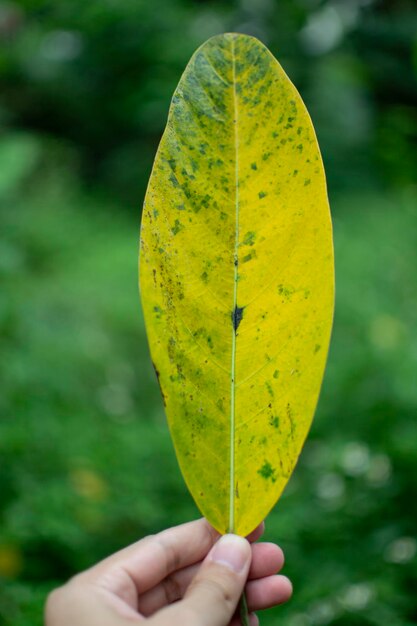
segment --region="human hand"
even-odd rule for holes
[[[285,577],[276,575],[284,561],[282,550],[273,543],[253,543],[263,534],[264,524],[260,525],[246,540],[235,535],[220,536],[204,518],[163,531],[156,535],[147,537],[113,555],[72,579],[49,596],[46,607],[46,626],[132,626],[141,624],[145,626],[236,626],[241,623],[235,614],[236,607],[245,586],[249,612],[266,608],[288,601],[292,592],[291,582]],[[257,616],[251,612],[250,625],[257,626]]]

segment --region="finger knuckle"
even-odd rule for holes
[[[181,586],[175,575],[169,575],[162,583],[163,587],[167,604],[170,604],[178,600],[182,597],[182,591]]]
[[[165,566],[166,574],[168,575],[179,568],[181,564],[181,554],[179,549],[177,543],[170,538],[169,538],[162,533],[159,535],[157,535],[156,539],[157,545],[159,545],[164,557],[165,561]]]

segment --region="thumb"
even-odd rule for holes
[[[191,583],[183,600],[167,610],[172,612],[172,623],[177,623],[183,626],[226,626],[230,621],[235,611],[247,579],[251,560],[251,549],[247,540],[232,534],[228,534],[219,539],[207,556],[194,579]]]

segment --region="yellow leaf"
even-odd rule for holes
[[[219,532],[233,531],[245,536],[269,513],[291,475],[308,431],[318,398],[330,337],[334,296],[332,232],[323,166],[312,123],[301,98],[275,58],[257,39],[241,34],[224,34],[210,39],[194,53],[173,96],[167,126],[159,146],[145,200],[141,234],[140,287],[151,352],[163,394],[169,424],[180,466],[187,484],[200,510]]]

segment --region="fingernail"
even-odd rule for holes
[[[232,534],[228,534],[221,537],[214,546],[210,555],[210,560],[225,565],[237,573],[241,572],[245,566],[250,556],[250,551],[248,542],[241,537]]]

